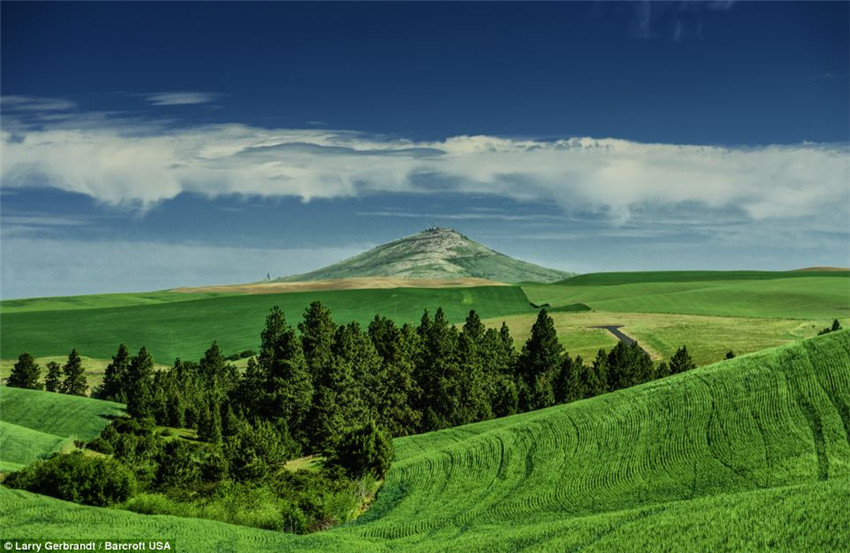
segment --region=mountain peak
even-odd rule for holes
[[[277,279],[281,281],[304,281],[372,277],[414,278],[421,279],[446,278],[480,278],[501,282],[517,282],[526,281],[549,282],[564,279],[572,274],[539,266],[503,255],[473,240],[453,229],[434,225],[419,232],[376,247],[356,256],[313,272]]]

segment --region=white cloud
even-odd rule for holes
[[[5,111],[36,111],[40,112],[49,111],[64,111],[74,109],[76,104],[68,100],[52,98],[47,98],[27,96],[5,95],[0,98],[0,106]]]
[[[210,197],[229,194],[299,197],[305,201],[323,198],[351,197],[371,193],[426,193],[436,190],[460,193],[493,194],[511,198],[554,202],[567,211],[583,210],[606,214],[616,225],[629,221],[632,211],[649,206],[697,205],[709,210],[731,207],[748,215],[751,220],[817,218],[836,222],[846,231],[850,198],[850,165],[847,146],[808,144],[738,148],[692,145],[638,143],[616,139],[574,138],[552,141],[486,136],[457,136],[435,141],[417,141],[326,129],[268,129],[235,124],[179,128],[160,121],[128,125],[104,117],[93,120],[80,115],[84,124],[74,127],[74,118],[30,128],[20,122],[2,131],[2,180],[5,188],[45,185],[89,196],[107,204],[137,206],[144,209],[188,191]]]
[[[170,92],[166,93],[160,93],[148,95],[147,99],[152,105],[159,106],[188,105],[208,103],[215,101],[220,95],[215,93],[201,92]]]

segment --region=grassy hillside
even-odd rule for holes
[[[68,395],[2,386],[0,390],[0,470],[13,470],[36,459],[42,454],[72,447],[75,439],[87,441],[98,435],[109,422],[109,417],[123,414],[123,405],[115,403]]]
[[[814,273],[801,272],[793,274],[808,275],[791,278],[676,282],[643,282],[628,284],[591,284],[578,286],[565,283],[553,285],[524,285],[529,300],[539,305],[547,303],[554,307],[582,302],[597,311],[655,313],[672,313],[740,317],[764,317],[818,319],[850,316],[850,279],[843,277],[808,276]]]
[[[809,278],[813,277],[846,278],[850,277],[850,271],[835,270],[837,271],[663,271],[633,272],[610,272],[582,274],[560,282],[557,284],[574,286],[597,285],[613,285],[658,282],[700,282],[722,280],[768,280],[786,278]]]
[[[550,312],[560,341],[571,355],[580,355],[586,360],[592,360],[599,348],[608,349],[616,345],[616,339],[607,330],[596,327],[607,325],[621,326],[621,331],[633,338],[656,359],[669,359],[681,345],[685,344],[696,363],[701,366],[723,360],[729,349],[740,355],[815,336],[820,330],[831,325],[833,319],[802,320],[798,319],[725,317],[674,314],[597,312],[564,313]],[[503,321],[507,323],[517,344],[521,344],[529,338],[531,328],[537,317],[533,314],[523,314],[484,320],[487,326],[499,327]],[[850,317],[841,320],[845,327],[850,325]]]
[[[451,229],[445,228],[433,228],[376,247],[361,254],[321,269],[307,273],[281,278],[280,281],[302,281],[336,279],[343,279],[355,277],[450,278],[465,277],[483,278],[494,281],[514,283],[527,281],[538,282],[554,282],[568,277],[573,274],[539,266],[504,255],[488,248]]]
[[[850,501],[850,332],[843,331],[762,352],[576,403],[444,431],[396,440],[397,459],[373,508],[355,523],[313,536],[290,536],[205,521],[136,515],[131,513],[82,507],[17,491],[0,490],[0,523],[7,534],[34,537],[114,538],[118,528],[122,539],[168,536],[176,540],[181,551],[603,551],[842,551],[850,539],[844,506]]]
[[[133,351],[145,345],[159,362],[170,363],[175,357],[198,359],[215,339],[226,353],[257,348],[265,317],[273,305],[281,306],[292,324],[299,322],[304,311],[311,301],[319,300],[329,307],[338,322],[356,321],[366,326],[377,313],[401,322],[417,322],[426,308],[433,312],[442,305],[451,321],[462,322],[470,309],[475,309],[484,317],[533,312],[521,288],[510,286],[481,287],[428,289],[408,288],[377,290],[342,290],[279,294],[224,296],[200,299],[118,307],[96,307],[87,303],[87,296],[80,297],[78,304],[90,306],[83,309],[61,309],[23,311],[19,302],[7,313],[7,301],[0,308],[2,319],[1,349],[3,358],[13,358],[25,351],[35,356],[65,355],[75,346],[82,355],[104,359],[113,355],[123,340]],[[192,296],[188,294],[173,294],[177,296]]]

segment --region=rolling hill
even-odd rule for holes
[[[35,538],[148,539],[152,536],[173,538],[181,551],[373,551],[377,552],[626,551],[665,552],[720,551],[846,551],[850,536],[844,507],[850,500],[850,331],[841,331],[738,358],[610,394],[534,412],[395,440],[397,459],[374,506],[355,523],[307,536],[294,536],[200,520],[140,515],[116,510],[84,507],[19,491],[0,489],[0,523],[5,534]]]
[[[498,282],[553,282],[569,277],[571,273],[546,268],[506,256],[470,239],[457,231],[447,228],[433,227],[418,233],[376,247],[354,257],[312,272],[282,278],[277,281],[306,281],[374,277],[417,278],[421,279],[444,278],[480,278]]]

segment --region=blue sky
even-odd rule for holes
[[[850,6],[847,2],[413,3],[3,3],[0,60],[3,147],[0,222],[3,298],[126,290],[247,281],[309,270],[438,222],[510,255],[570,271],[677,269],[783,269],[817,265],[850,265],[850,134]]]

